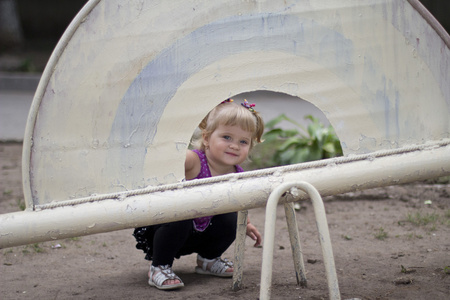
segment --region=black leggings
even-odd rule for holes
[[[172,265],[175,257],[179,258],[182,255],[187,255],[193,253],[197,253],[204,258],[211,259],[221,256],[229,247],[235,239],[236,235],[237,217],[236,212],[213,216],[210,225],[202,232],[196,231],[193,226],[193,220],[186,220],[158,225],[152,226],[154,234],[152,242],[152,265],[156,266],[161,265]]]

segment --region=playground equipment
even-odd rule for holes
[[[260,299],[270,299],[270,290],[272,274],[273,251],[275,239],[275,232],[276,210],[279,200],[284,193],[295,187],[300,189],[308,194],[312,201],[316,217],[316,221],[319,233],[319,240],[321,244],[328,283],[330,299],[340,299],[338,283],[330,237],[328,230],[328,225],[326,220],[325,209],[319,193],[313,186],[306,182],[285,183],[277,187],[272,193],[269,198],[266,209],[266,223],[264,232],[265,236],[263,251],[263,262],[261,276],[261,280]],[[297,281],[306,285],[306,279],[301,249],[297,223],[292,221],[296,219],[293,203],[285,204],[285,209],[296,270],[296,274],[299,274]],[[294,249],[297,244],[298,249]],[[300,257],[295,257],[297,253]]]
[[[27,209],[23,212],[0,215],[0,248],[23,244],[103,232],[264,206],[271,192],[283,182],[308,181],[324,196],[367,188],[403,183],[450,174],[450,37],[417,0],[267,1],[149,1],[91,0],[83,8],[66,31],[51,57],[37,89],[27,123],[23,156],[23,185]],[[283,93],[309,101],[324,112],[340,139],[345,157],[317,162],[183,183],[185,150],[197,125],[210,110],[224,99],[250,91],[270,91]]]

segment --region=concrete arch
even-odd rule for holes
[[[450,92],[450,53],[447,40],[436,24],[424,18],[418,1],[371,0],[330,2],[317,0],[305,1],[231,1],[198,3],[194,1],[134,1],[90,1],[77,17],[53,55],[37,91],[27,127],[24,155],[24,188],[28,209],[34,205],[179,181],[183,178],[182,162],[190,135],[200,119],[218,102],[232,95],[257,90],[281,92],[308,100],[324,112],[341,139],[345,154],[356,154],[449,138]]]

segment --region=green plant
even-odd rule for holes
[[[443,270],[445,274],[450,274],[450,266],[445,266]]]
[[[35,244],[32,244],[32,248],[36,253],[40,253],[44,252],[44,250],[41,246],[41,245],[37,243],[33,243]]]
[[[416,212],[415,214],[409,213],[407,215],[407,222],[409,222],[417,226],[425,226],[429,224],[434,224],[438,221],[439,217],[440,216],[434,213],[428,214],[430,213],[423,214],[420,212]]]
[[[30,252],[29,248],[30,249],[32,250],[36,253],[41,253],[45,252],[44,248],[42,248],[41,244],[37,243],[33,243],[35,244],[26,245],[22,251],[23,254],[29,254]]]
[[[382,240],[386,239],[388,237],[388,233],[385,231],[383,227],[380,227],[374,235],[376,239]]]
[[[21,211],[24,211],[26,208],[26,206],[23,200],[24,199],[17,199],[16,201],[18,206]]]
[[[300,124],[289,118],[286,115],[282,114],[267,123],[266,127],[268,130],[263,137],[266,143],[274,147],[274,151],[273,156],[270,162],[271,166],[278,166],[317,160],[334,157],[342,155],[342,149],[338,138],[331,126],[326,127],[321,123],[319,119],[309,115],[304,118],[310,121],[306,129]],[[283,129],[279,127],[279,122],[286,121],[294,125],[295,129]]]
[[[443,220],[444,225],[450,226],[450,209],[449,209],[447,210],[446,210],[443,217],[444,218],[444,222]]]
[[[23,60],[22,60],[20,64],[17,69],[17,71],[24,72],[36,72],[36,67],[33,62],[31,58],[27,58]]]
[[[418,239],[422,239],[423,237],[422,235],[414,233],[409,233],[411,234],[407,234],[406,237],[409,239],[415,239],[413,238]]]

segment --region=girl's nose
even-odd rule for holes
[[[231,143],[230,146],[232,149],[239,149],[239,145],[236,143]]]

